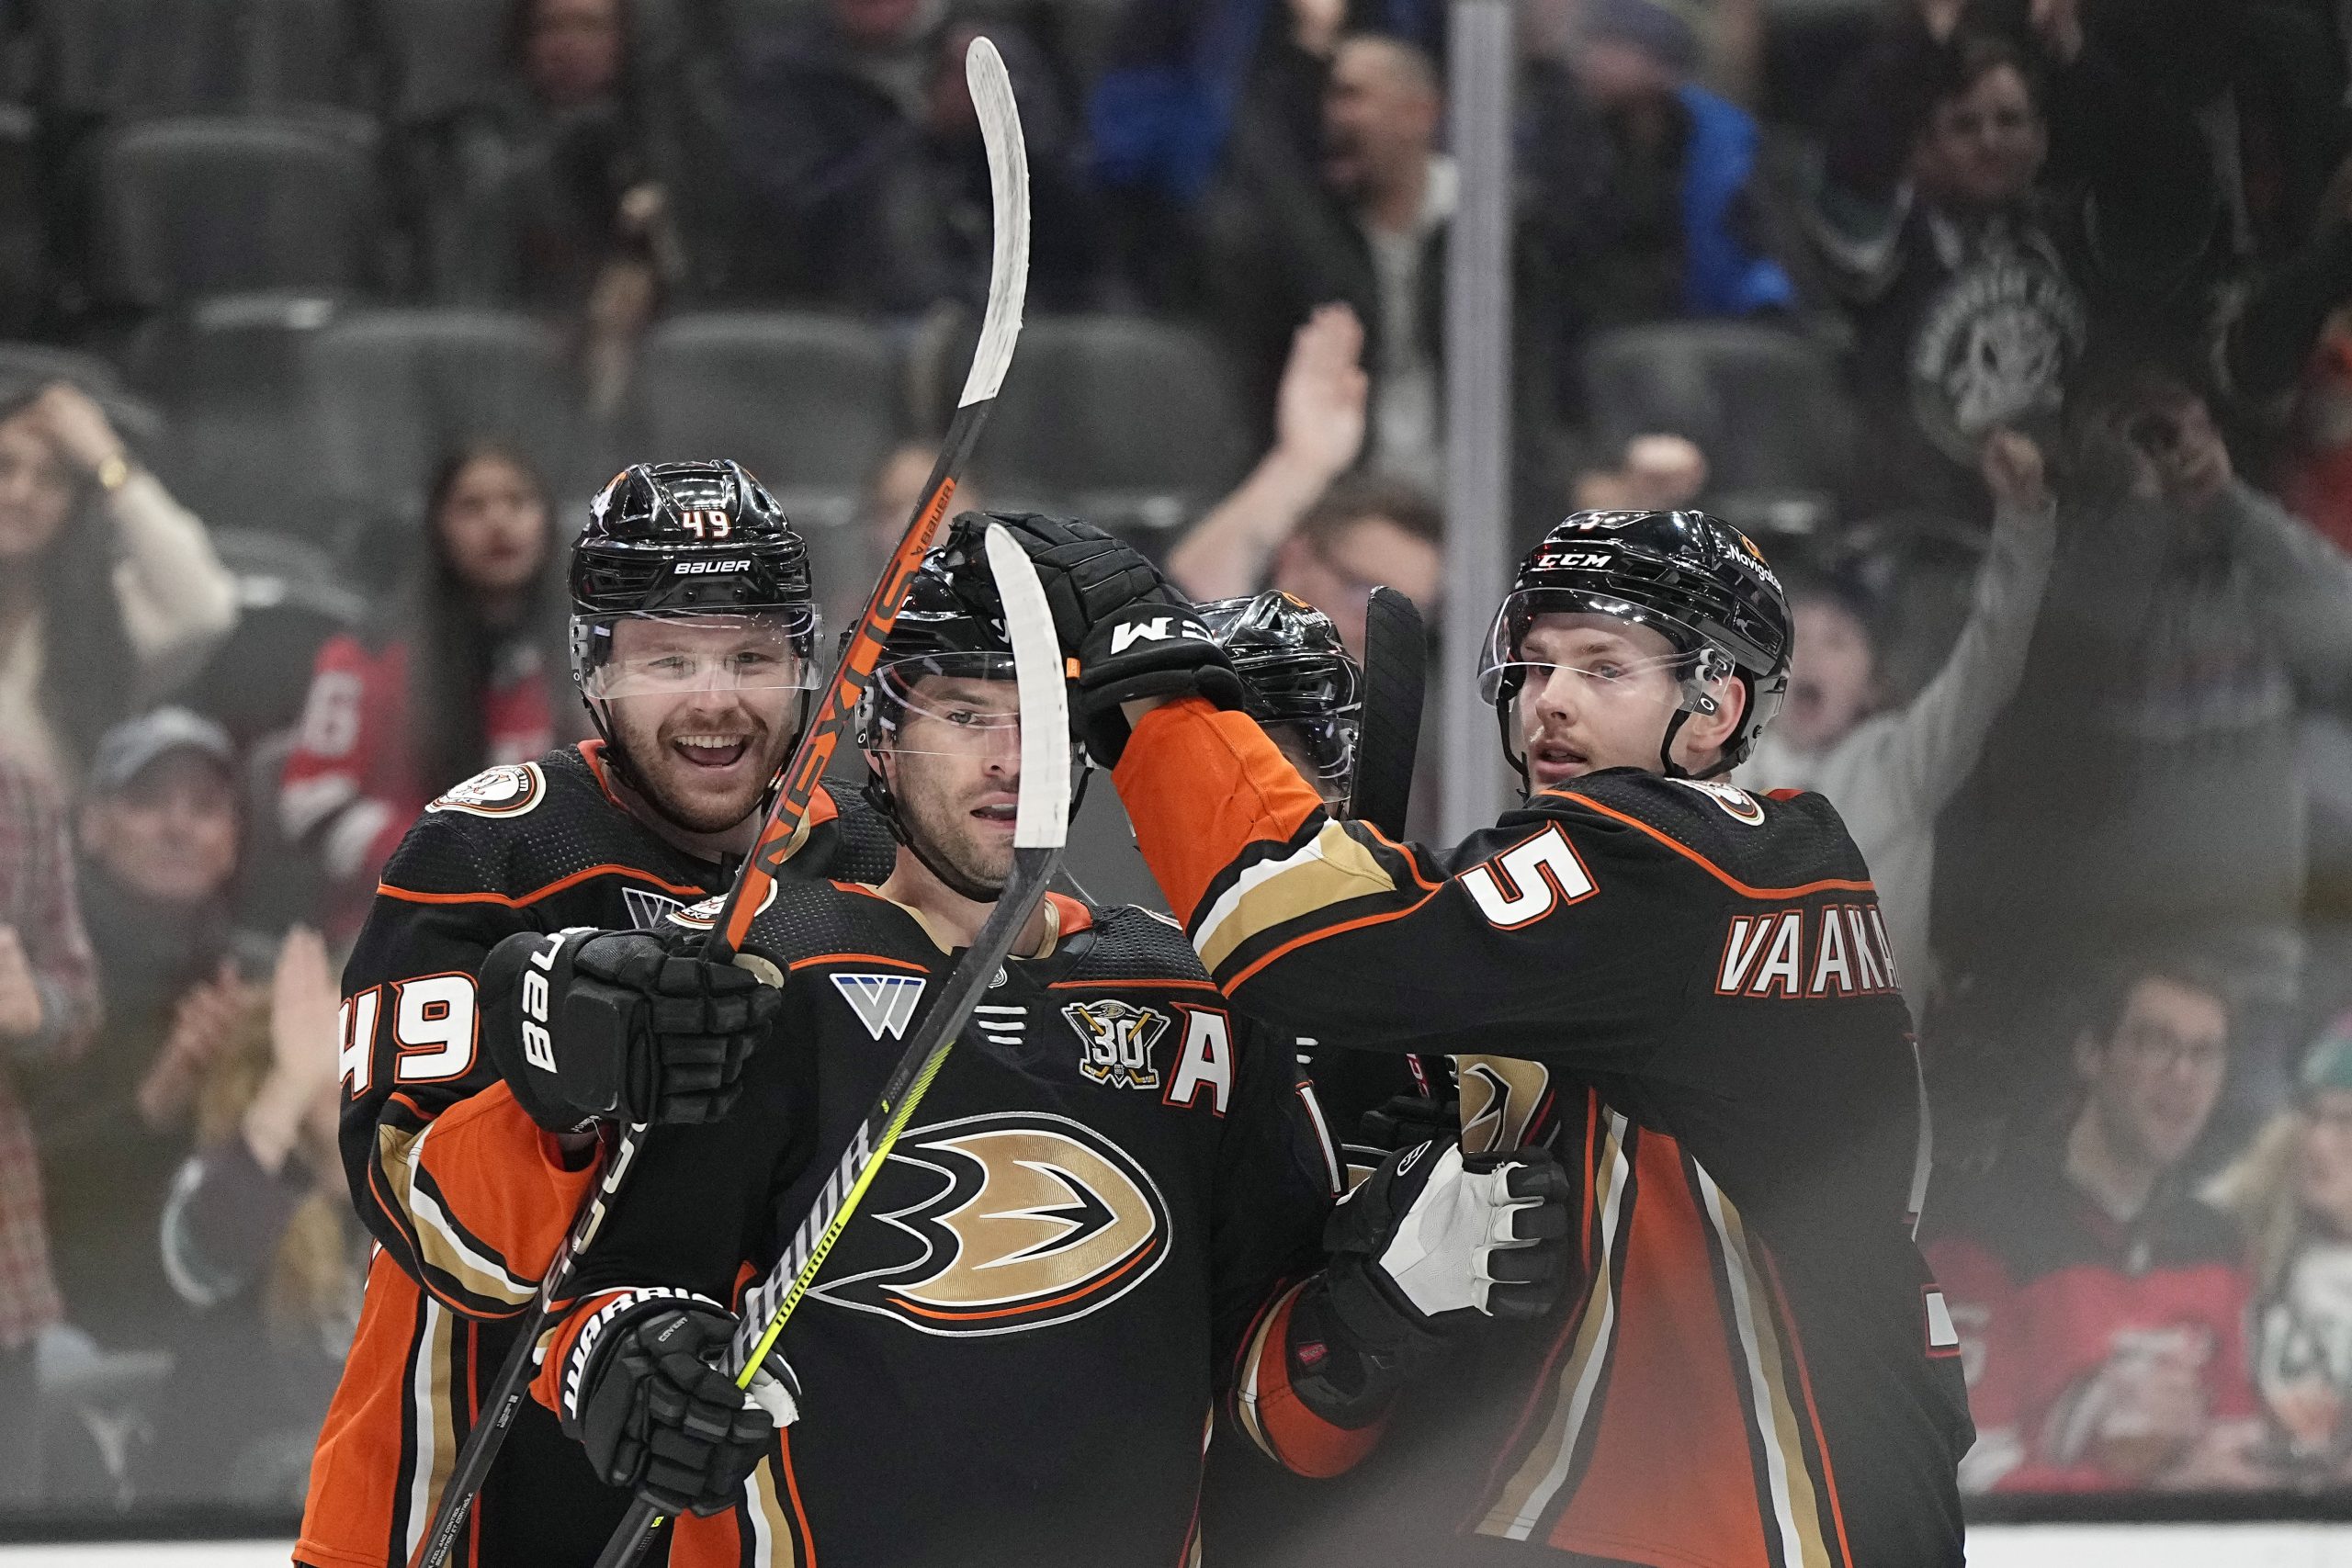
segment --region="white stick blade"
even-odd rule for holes
[[[967,58],[967,85],[983,135],[990,177],[993,231],[989,287],[981,333],[958,407],[995,398],[1009,367],[1022,322],[1029,266],[1030,230],[1029,171],[1019,112],[1002,58],[989,39],[979,36],[969,46]]]
[[[1017,849],[1061,847],[1067,837],[1072,768],[1067,691],[1062,657],[1045,592],[1028,556],[1002,525],[990,524],[986,534],[986,549],[1012,645],[1022,720],[1022,765],[1014,842]]]

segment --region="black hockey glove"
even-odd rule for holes
[[[1062,649],[1079,661],[1077,704],[1080,725],[1094,759],[1105,767],[1115,766],[1129,736],[1122,704],[1141,698],[1200,694],[1226,708],[1241,706],[1242,690],[1227,657],[1184,596],[1132,547],[1091,525],[1033,514],[989,513],[990,519],[1004,525],[1033,558],[1052,609]]]
[[[485,959],[481,976],[484,1026],[492,1060],[532,1119],[549,1131],[569,1133],[595,1119],[684,1123],[716,1122],[733,1106],[744,1062],[780,1011],[782,969],[759,953],[740,953],[734,964],[711,964],[697,955],[707,934],[699,931],[612,931],[575,928],[554,933],[519,933],[500,942]]]
[[[1549,1152],[1534,1148],[1464,1157],[1457,1141],[1447,1135],[1396,1153],[1335,1207],[1325,1234],[1334,1312],[1341,1323],[1372,1344],[1453,1326],[1475,1314],[1505,1318],[1538,1317],[1550,1309],[1565,1281],[1569,1250],[1568,1177]]]
[[[1398,1094],[1361,1116],[1355,1141],[1349,1146],[1374,1148],[1385,1155],[1433,1138],[1458,1134],[1461,1125],[1459,1099],[1439,1100],[1424,1094]]]
[[[598,1478],[672,1514],[712,1515],[739,1501],[744,1483],[775,1442],[776,1431],[797,1418],[799,1387],[788,1364],[773,1350],[747,1393],[711,1364],[734,1333],[738,1319],[707,1299],[667,1290],[633,1292],[601,1307],[577,1337],[564,1369],[560,1418],[563,1430],[582,1444]]]
[[[1566,1175],[1546,1151],[1464,1157],[1450,1134],[1393,1153],[1333,1210],[1323,1238],[1330,1257],[1323,1275],[1301,1293],[1291,1318],[1286,1351],[1291,1385],[1308,1407],[1336,1425],[1355,1429],[1380,1418],[1401,1388],[1442,1363],[1453,1333],[1476,1314],[1526,1318],[1549,1310],[1564,1280],[1570,1247]]]

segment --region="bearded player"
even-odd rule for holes
[[[598,1167],[600,1123],[707,1122],[728,1110],[746,1055],[775,1013],[777,994],[749,968],[702,963],[697,942],[654,930],[668,912],[728,888],[806,718],[819,630],[805,544],[764,488],[731,461],[633,466],[599,494],[571,555],[573,675],[601,739],[480,774],[429,806],[391,861],[345,975],[342,1146],[353,1196],[376,1241],[359,1331],[320,1438],[296,1561],[320,1568],[386,1568],[409,1562],[514,1334],[509,1318],[528,1303]],[[544,1412],[526,1404],[458,1545],[456,1562],[493,1568],[590,1560],[628,1501],[599,1483]],[[502,1081],[482,1043],[519,1025],[523,960],[542,933],[566,932],[536,979],[562,1025],[560,1058],[574,1115],[557,1128],[534,1124]],[[787,874],[881,875],[890,864],[888,831],[862,806],[819,793]]]
[[[582,1299],[553,1338],[535,1392],[579,1442],[595,1473],[677,1516],[673,1563],[901,1568],[1187,1562],[1195,1551],[1202,1455],[1222,1406],[1230,1435],[1308,1474],[1344,1470],[1373,1444],[1395,1393],[1483,1316],[1540,1311],[1552,1297],[1566,1223],[1564,1175],[1540,1152],[1467,1162],[1449,1142],[1401,1155],[1333,1213],[1337,1162],[1286,1039],[1257,1032],[1218,997],[1178,931],[1147,912],[1050,896],[1030,920],[779,1341],[797,1423],[754,1443],[735,1385],[704,1360],[734,1330],[733,1291],[777,1258],[1009,875],[1023,753],[1011,649],[976,518],[964,518],[916,577],[877,671],[862,724],[872,803],[898,831],[899,856],[885,879],[786,888],[753,925],[753,939],[788,972],[775,1040],[747,1065],[741,1106],[721,1124],[657,1128],[585,1264]],[[552,1129],[578,1109],[514,1035],[491,1038],[524,1107]]]

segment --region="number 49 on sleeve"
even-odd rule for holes
[[[373,1046],[388,988],[391,994],[393,1037],[399,1050],[393,1073],[396,1082],[420,1084],[444,1082],[464,1077],[472,1067],[479,1046],[475,978],[460,972],[421,976],[368,989],[345,999],[338,1013],[338,1068],[351,1098],[364,1097],[370,1084]]]

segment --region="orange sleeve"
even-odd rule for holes
[[[601,1159],[591,1159],[571,1169],[558,1139],[533,1122],[503,1080],[459,1103],[436,1120],[432,1139],[424,1145],[421,1164],[457,1209],[457,1216],[469,1231],[492,1247],[514,1270],[535,1280],[544,1275],[600,1168]]]
[[[369,1182],[376,1197],[413,1247],[418,1279],[437,1297],[468,1316],[497,1316],[518,1311],[530,1303],[589,1188],[597,1179],[600,1160],[570,1169],[555,1139],[535,1124],[503,1081],[464,1098],[429,1120],[401,1094],[392,1096],[376,1130],[377,1148]]]
[[[1316,1414],[1301,1398],[1289,1379],[1293,1310],[1307,1282],[1293,1285],[1279,1295],[1246,1337],[1234,1393],[1234,1416],[1244,1432],[1264,1453],[1295,1473],[1315,1478],[1334,1477],[1351,1469],[1375,1447],[1387,1424],[1385,1415],[1361,1428],[1343,1427]]]
[[[1113,779],[1133,823],[1139,847],[1178,919],[1188,926],[1211,883],[1253,842],[1285,842],[1323,806],[1321,800],[1253,720],[1242,713],[1219,710],[1202,698],[1185,697],[1162,705],[1137,722]]]

